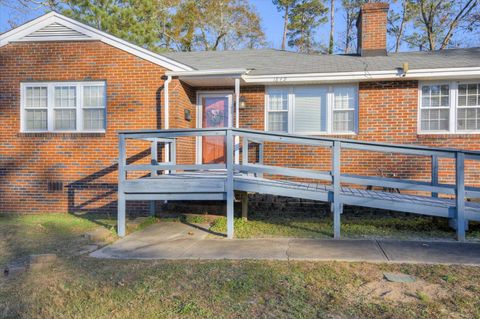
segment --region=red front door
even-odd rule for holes
[[[228,104],[229,100],[227,96],[206,96],[202,98],[202,128],[218,128],[227,127],[228,123]],[[206,164],[221,163],[225,163],[226,145],[225,136],[204,136],[202,139],[202,163]]]

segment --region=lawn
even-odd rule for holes
[[[455,240],[456,232],[448,226],[448,219],[391,212],[385,216],[381,215],[361,215],[345,213],[342,217],[341,234],[343,238],[380,238],[414,240],[418,239],[441,240]],[[234,224],[236,238],[294,237],[311,238],[332,238],[333,234],[332,217],[312,217],[307,215],[297,214],[286,214],[282,216],[276,215],[266,216],[264,213],[251,214],[248,221],[241,218],[236,218]],[[171,221],[178,220],[193,223],[211,223],[210,231],[217,233],[226,233],[226,218],[208,215],[183,215],[175,218],[167,218]],[[467,239],[473,241],[480,241],[480,223],[470,222],[470,228],[467,234]]]
[[[24,273],[0,278],[0,318],[317,318],[321,317],[332,318],[480,318],[480,273],[477,267],[455,266],[409,265],[327,262],[226,261],[168,261],[100,260],[74,254],[73,250],[89,242],[80,234],[101,227],[108,229],[112,226],[112,219],[86,218],[63,215],[45,214],[47,215],[0,216],[0,266],[32,253],[57,253],[59,257],[51,266],[43,269],[32,269]],[[409,284],[388,283],[383,278],[383,272],[400,272],[416,276],[417,282]]]

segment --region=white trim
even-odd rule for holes
[[[201,98],[205,96],[216,97],[227,97],[229,106],[226,108],[230,109],[233,101],[233,97],[234,91],[230,90],[221,90],[217,91],[213,90],[211,91],[196,91],[196,128],[202,128],[202,118],[203,114]],[[196,164],[202,164],[202,137],[196,137]],[[227,115],[231,118],[231,113]]]
[[[165,75],[172,76],[187,77],[210,76],[220,75],[221,76],[239,76],[247,73],[247,69],[243,68],[236,68],[232,69],[210,69],[202,70],[180,71],[169,71],[165,72]]]
[[[25,24],[0,35],[0,47],[12,42],[21,42],[30,41],[34,42],[43,41],[85,41],[98,40],[129,53],[156,64],[173,71],[194,70],[188,66],[166,57],[155,53],[124,40],[84,24],[55,12],[50,12]],[[57,23],[83,34],[88,38],[73,39],[61,36],[41,39],[22,39],[27,35],[53,23]]]
[[[458,92],[458,85],[461,84],[476,83],[480,83],[480,79],[475,80],[458,80],[450,81],[446,80],[432,81],[419,81],[418,86],[418,95],[417,118],[417,134],[420,135],[476,135],[480,134],[480,130],[457,130]],[[449,86],[450,101],[449,102],[449,131],[422,131],[421,126],[422,95],[422,86],[427,85],[441,85],[444,84],[448,84]],[[447,109],[445,108],[439,108],[437,109]]]
[[[353,82],[377,80],[419,79],[417,80],[437,79],[435,78],[444,79],[451,78],[464,79],[480,77],[480,67],[463,67],[461,68],[423,69],[413,70],[409,70],[406,74],[398,70],[369,71],[351,72],[318,73],[302,74],[257,75],[243,75],[242,78],[246,83],[250,83],[271,85],[303,83],[324,82],[334,83],[335,82]]]
[[[48,81],[44,82],[20,82],[20,133],[105,133],[107,126],[107,85],[105,81],[55,81],[57,82]],[[75,108],[76,112],[76,130],[54,130],[54,112],[56,108],[55,105],[55,88],[60,86],[71,86],[76,88],[76,104]],[[25,125],[26,117],[26,88],[31,87],[39,87],[37,86],[47,87],[47,130],[27,130]],[[83,103],[83,88],[86,86],[100,86],[104,87],[104,129],[98,130],[83,130],[83,109],[101,109],[98,107],[90,107],[84,108]]]
[[[285,86],[271,85],[265,87],[264,116],[264,130],[268,132],[268,113],[273,111],[268,111],[269,99],[269,90],[282,87],[288,90],[288,106],[286,111],[276,111],[279,112],[288,112],[287,121],[287,132],[295,134],[326,136],[329,135],[339,135],[354,136],[358,134],[359,126],[359,100],[358,93],[359,95],[358,83],[352,83],[348,84],[317,85],[296,85]],[[295,94],[294,89],[297,87],[306,87],[313,88],[317,87],[326,89],[326,111],[327,115],[326,124],[326,131],[310,132],[296,132],[294,123],[295,119]],[[337,132],[333,131],[333,119],[334,87],[353,87],[355,91],[354,122],[354,130],[352,131]]]

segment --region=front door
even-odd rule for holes
[[[201,124],[203,128],[222,128],[228,126],[228,109],[229,99],[228,95],[214,95],[208,94],[201,97],[202,116],[202,120]],[[201,145],[202,163],[206,164],[225,163],[226,147],[226,140],[225,136],[203,136]]]

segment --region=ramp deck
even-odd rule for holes
[[[266,194],[316,200],[330,203],[334,217],[334,238],[340,238],[340,216],[343,210],[343,204],[392,210],[417,214],[449,218],[454,221],[459,241],[465,239],[465,225],[469,220],[480,221],[480,203],[467,201],[466,197],[480,197],[480,188],[465,187],[464,178],[464,159],[480,160],[480,152],[430,148],[408,145],[394,145],[346,140],[318,138],[235,129],[192,129],[188,130],[171,130],[126,132],[120,133],[119,150],[119,236],[125,235],[125,200],[227,200],[227,236],[233,238],[233,209],[234,191]],[[430,157],[432,162],[432,180],[428,182],[391,178],[340,174],[340,154],[342,148],[346,148],[381,152],[410,154]],[[332,153],[332,170],[328,172],[303,169],[263,165],[263,145],[264,141],[310,145],[330,148]],[[225,135],[227,142],[226,164],[216,164],[176,165],[176,138],[187,136],[204,136],[206,135]],[[126,164],[126,139],[142,139],[151,142],[152,161],[150,165]],[[456,181],[454,185],[438,183],[438,157],[454,158],[456,163],[455,167]],[[257,163],[249,163],[247,154],[251,143],[259,144],[259,159]],[[164,143],[168,146],[167,161],[158,164],[157,143]],[[146,171],[149,173],[139,178],[128,179],[126,173],[130,171]],[[430,195],[420,195],[385,191],[389,188],[397,188],[410,192],[422,192]],[[285,176],[301,179],[315,180],[315,183],[292,180],[287,180]],[[383,187],[384,190],[365,190],[366,185]],[[240,164],[240,137],[242,141],[242,160]],[[439,197],[438,193],[448,195]]]

